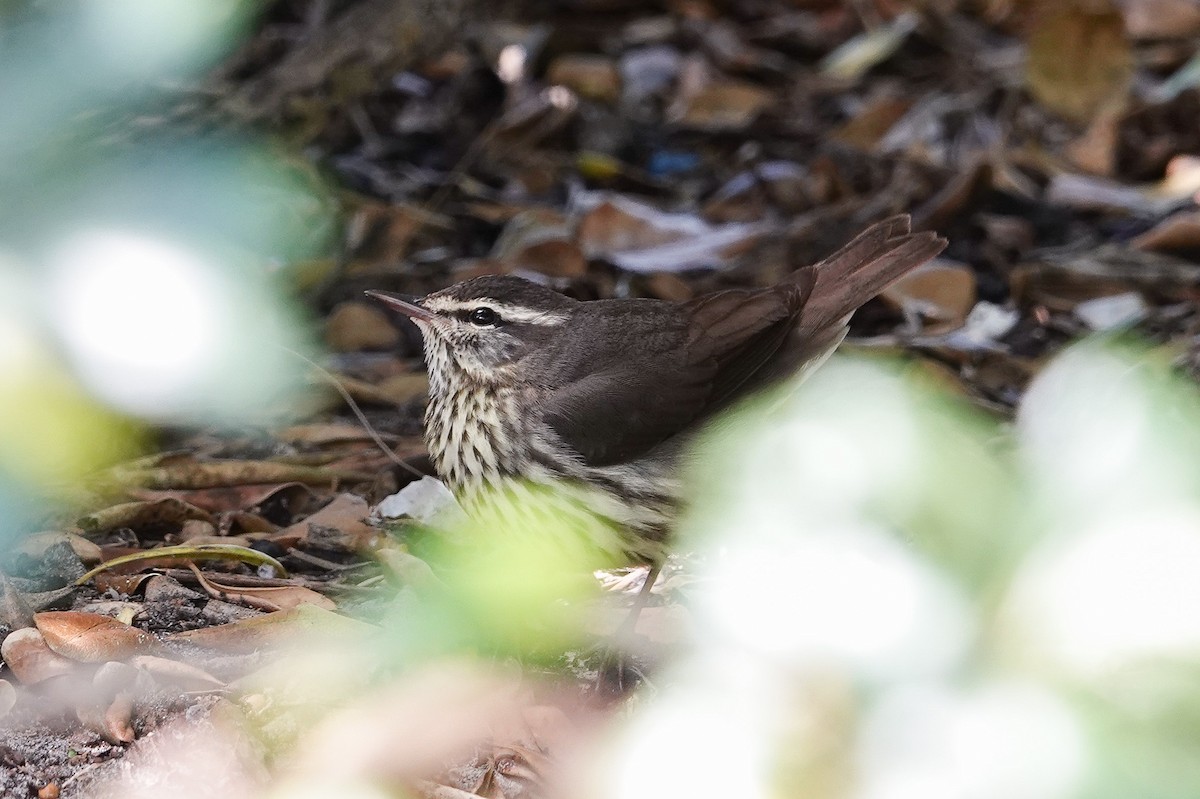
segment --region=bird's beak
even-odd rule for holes
[[[389,292],[369,290],[364,293],[372,298],[418,322],[436,323],[440,320],[434,313],[420,305],[404,299],[399,295]]]

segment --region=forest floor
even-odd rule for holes
[[[416,328],[362,298],[366,288],[420,295],[470,276],[495,273],[530,275],[578,299],[640,296],[680,301],[722,287],[764,285],[829,253],[875,220],[900,212],[949,239],[947,251],[864,307],[854,318],[849,348],[901,355],[909,368],[1000,421],[1011,418],[1031,378],[1068,343],[1096,333],[1133,333],[1187,374],[1200,374],[1200,71],[1200,11],[1188,0],[1037,3],[798,2],[794,0],[576,0],[534,21],[469,24],[462,42],[440,57],[349,86],[336,63],[324,77],[255,109],[252,120],[336,185],[341,224],[330,256],[302,266],[306,284],[293,288],[319,319],[330,372],[394,454],[384,453],[338,394],[325,385],[311,410],[274,429],[164,431],[161,450],[115,471],[121,489],[98,492],[83,514],[27,540],[5,558],[4,624],[12,630],[4,652],[12,696],[0,744],[0,792],[5,796],[98,796],[132,774],[146,793],[205,762],[214,795],[244,795],[271,758],[226,717],[249,712],[232,697],[268,695],[243,681],[269,673],[266,650],[314,626],[348,635],[388,619],[397,591],[419,603],[426,566],[387,535],[371,510],[425,469],[419,422],[427,385]],[[637,700],[633,681],[615,694],[597,691],[597,661],[577,653],[537,662],[538,684],[497,678],[521,723],[455,761],[431,749],[388,771],[419,796],[545,796],[546,757],[566,725],[580,728]],[[302,48],[344,3],[278,2],[212,80],[217,97],[233,96]],[[649,645],[637,662],[649,668],[686,628],[686,567],[670,565],[638,630]],[[419,686],[380,701],[395,714],[413,710],[410,727],[363,715],[385,735],[423,729]],[[604,577],[618,599],[595,628],[601,633],[645,577],[636,569]],[[74,584],[91,565],[165,546],[185,547],[174,560],[161,553]],[[491,677],[471,674],[454,690],[487,692]],[[219,104],[202,112],[236,127],[248,123]],[[245,548],[195,563],[201,544]]]

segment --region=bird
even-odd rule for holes
[[[412,320],[420,330],[430,381],[423,431],[433,466],[468,511],[488,495],[514,487],[544,488],[581,513],[600,519],[613,536],[602,546],[628,561],[660,566],[669,551],[671,532],[684,500],[680,467],[697,432],[741,399],[792,378],[799,378],[821,364],[846,337],[852,313],[908,272],[937,256],[948,242],[932,232],[913,232],[908,215],[897,215],[875,223],[821,262],[796,269],[773,286],[719,290],[681,303],[642,297],[579,301],[538,283],[511,275],[473,277],[415,300],[382,290],[365,293]]]

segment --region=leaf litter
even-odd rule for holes
[[[897,349],[993,414],[1007,416],[1047,357],[1086,331],[1138,330],[1185,369],[1200,363],[1198,161],[1195,4],[1184,0],[1065,0],[1060,3],[671,3],[656,9],[598,0],[486,30],[478,42],[458,41],[446,55],[393,59],[352,35],[382,4],[270,3],[245,48],[215,73],[230,94],[299,145],[343,187],[345,228],[335,258],[297,266],[298,288],[322,320],[328,370],[341,383],[272,431],[170,431],[171,450],[121,466],[98,480],[78,519],[59,519],[6,555],[0,714],[7,738],[0,751],[30,766],[6,791],[87,796],[104,785],[120,755],[170,770],[195,757],[150,734],[189,718],[215,750],[236,741],[228,773],[245,786],[262,787],[267,760],[244,733],[249,716],[313,756],[284,768],[285,779],[384,776],[423,796],[553,796],[554,763],[595,709],[583,681],[558,671],[548,690],[470,667],[397,683],[372,707],[354,703],[304,734],[270,725],[271,712],[302,689],[270,674],[261,653],[305,640],[359,641],[378,634],[383,594],[437,595],[439,578],[420,557],[393,540],[370,509],[386,497],[403,526],[429,520],[445,500],[428,486],[419,432],[426,379],[413,326],[361,301],[364,287],[420,294],[473,274],[510,273],[532,277],[578,297],[649,296],[679,300],[716,288],[763,283],[827,253],[873,220],[904,209],[952,241],[944,258],[906,278],[854,317],[853,338],[862,346]],[[678,583],[657,592],[639,630],[657,652],[688,623]],[[284,697],[261,690],[240,705],[207,694],[249,674],[275,680]],[[378,745],[352,758],[336,743],[348,728]],[[384,455],[345,405],[344,390],[391,451]],[[400,734],[428,745],[397,762],[388,743]],[[71,764],[52,754],[63,740],[83,756]],[[62,714],[85,721],[74,731],[61,725]]]

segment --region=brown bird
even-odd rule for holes
[[[422,333],[431,384],[425,418],[425,438],[437,472],[467,504],[490,488],[543,483],[617,532],[613,546],[636,559],[658,564],[681,497],[678,470],[688,441],[706,421],[750,393],[822,364],[846,336],[850,314],[893,282],[941,252],[947,242],[930,232],[912,233],[908,216],[898,216],[876,223],[826,260],[799,269],[772,287],[723,290],[680,303],[649,299],[574,300],[536,283],[512,276],[487,276],[458,283],[413,303],[386,292],[366,292],[414,320]]]

